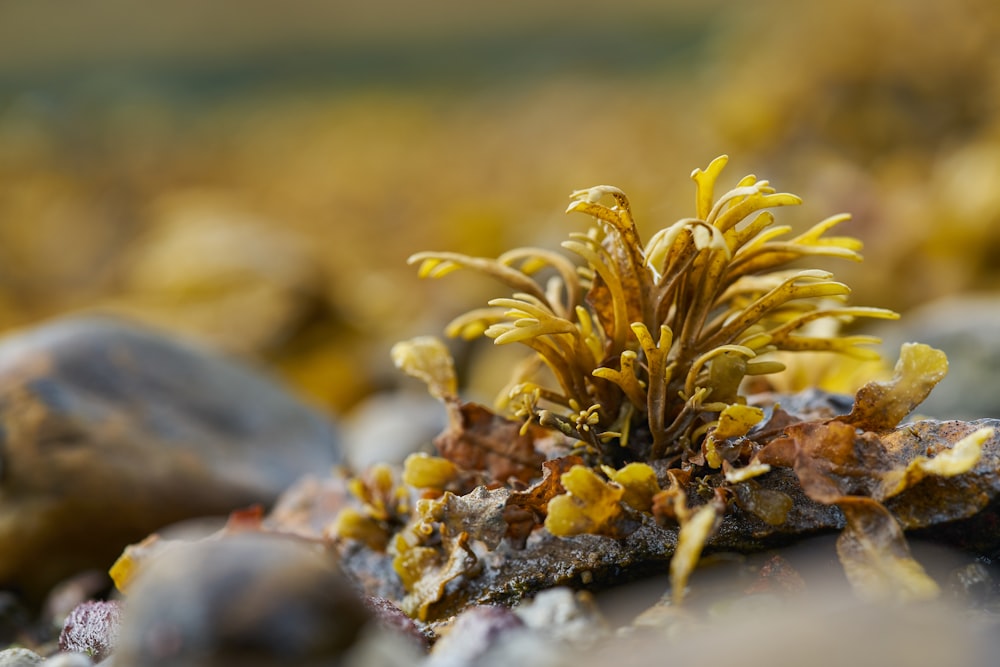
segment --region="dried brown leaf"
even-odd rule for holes
[[[686,507],[686,493],[684,489],[691,483],[691,469],[675,469],[667,470],[667,475],[670,485],[653,496],[651,511],[658,524],[664,526],[680,523],[680,518],[677,513],[677,509]]]
[[[981,507],[986,502],[981,489],[957,480],[976,467],[982,456],[984,443],[994,443],[994,428],[985,427],[944,442],[920,435],[913,427],[904,427],[883,435],[859,430],[849,422],[835,420],[798,423],[785,428],[785,437],[770,442],[758,455],[760,462],[793,467],[806,494],[814,500],[827,504],[836,504],[844,514],[848,522],[838,542],[838,553],[852,587],[861,597],[919,599],[936,596],[939,588],[911,556],[899,523],[882,502],[920,484],[930,476],[938,482],[937,488],[952,485],[959,490],[957,502]],[[929,503],[917,493],[910,493],[906,503],[895,503],[895,507],[912,517],[917,507],[928,521],[938,513],[937,503]],[[936,456],[925,456],[935,450]]]
[[[455,408],[449,410],[451,422],[446,430],[435,439],[434,443],[441,455],[463,470],[484,472],[487,483],[501,485],[506,484],[511,478],[527,483],[539,475],[544,456],[534,448],[535,436],[548,437],[548,432],[532,426],[522,434],[522,424],[502,417],[483,406],[473,403],[451,404]]]
[[[507,525],[507,535],[515,547],[523,548],[530,533],[537,527],[542,525],[547,515],[548,502],[554,497],[565,492],[560,480],[562,475],[576,465],[583,464],[583,458],[576,456],[569,456],[544,462],[542,479],[527,489],[511,492],[507,500],[504,515]]]
[[[836,503],[841,497],[849,495],[871,496],[881,483],[880,473],[893,467],[876,433],[859,432],[851,425],[836,420],[804,422],[785,428],[785,437],[772,440],[755,456],[758,462],[776,466],[793,467],[803,489],[810,498],[828,504]]]

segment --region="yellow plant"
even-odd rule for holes
[[[523,424],[459,399],[452,360],[442,342],[424,337],[396,344],[392,358],[403,371],[422,379],[449,410],[449,427],[434,441],[442,459],[416,455],[407,461],[405,479],[422,489],[415,516],[389,547],[406,593],[404,608],[424,619],[439,612],[457,578],[471,579],[489,565],[479,557],[506,538],[514,549],[528,549],[538,530],[565,540],[583,534],[625,539],[638,530],[663,529],[663,550],[671,552],[670,574],[674,601],[679,602],[703,551],[728,520],[727,534],[766,534],[771,527],[817,528],[817,514],[793,511],[799,503],[837,505],[846,523],[836,549],[851,583],[861,589],[909,599],[933,595],[938,588],[909,553],[901,524],[884,500],[903,512],[912,527],[938,521],[934,503],[913,490],[928,474],[942,480],[973,472],[996,433],[988,426],[957,440],[945,432],[933,448],[917,426],[898,428],[948,371],[945,353],[922,344],[904,344],[891,378],[858,388],[851,412],[837,417],[751,404],[743,394],[749,376],[777,374],[818,353],[833,352],[878,361],[870,335],[838,335],[842,324],[858,317],[897,318],[890,310],[846,305],[850,288],[825,271],[791,268],[796,260],[819,256],[861,261],[859,240],[826,234],[849,216],[835,215],[794,236],[767,209],[797,204],[799,199],[749,175],[718,197],[714,186],[728,159],[724,156],[692,174],[696,187],[695,214],[657,231],[643,245],[626,196],[617,187],[599,186],[573,193],[568,211],[591,215],[594,224],[562,244],[579,259],[539,248],[518,248],[491,259],[444,252],[414,254],[421,277],[439,277],[463,267],[495,277],[514,292],[455,319],[446,329],[450,335],[491,337],[496,344],[520,343],[535,352],[529,363],[519,366],[502,402]],[[984,495],[974,490],[960,512],[976,511]],[[548,367],[552,383],[525,370]],[[789,493],[789,470],[798,481],[798,493]]]
[[[781,372],[785,366],[767,355],[773,352],[829,351],[866,359],[878,356],[865,346],[879,341],[867,335],[811,335],[809,325],[823,318],[846,322],[856,317],[897,318],[891,310],[845,305],[850,288],[825,271],[789,268],[800,257],[821,256],[860,261],[860,240],[825,234],[850,216],[837,214],[790,238],[791,227],[777,225],[769,209],[801,203],[795,195],[776,192],[767,181],[748,175],[719,197],[715,193],[716,182],[728,159],[722,155],[691,175],[696,185],[695,214],[657,231],[643,245],[626,195],[614,186],[598,186],[574,192],[568,211],[590,215],[594,222],[587,231],[574,233],[562,245],[583,261],[575,262],[558,252],[537,248],[518,248],[491,259],[446,252],[421,252],[410,257],[422,277],[441,277],[461,267],[476,270],[499,280],[514,292],[455,319],[446,329],[449,335],[471,338],[484,334],[497,344],[520,343],[532,349],[550,371],[558,387],[544,386],[536,379],[515,383],[506,399],[516,415],[583,441],[586,453],[614,465],[633,460],[682,460],[699,451],[704,437],[720,427],[728,438],[746,433],[755,424],[755,413],[731,409],[746,402],[739,392],[744,377]],[[709,455],[709,462],[719,466],[718,456]]]

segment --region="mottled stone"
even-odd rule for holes
[[[36,600],[54,583],[85,568],[107,569],[125,546],[170,523],[191,517],[218,514],[255,503],[271,503],[283,489],[305,472],[324,471],[340,459],[338,440],[329,419],[288,394],[279,384],[249,367],[190,344],[111,318],[74,317],[25,331],[0,341],[0,545],[0,587],[13,588]]]
[[[78,606],[66,617],[59,639],[59,647],[61,651],[83,653],[99,660],[109,656],[113,651],[116,644],[120,625],[121,603],[117,601],[89,601]]]
[[[42,664],[43,658],[33,651],[23,648],[11,648],[0,651],[0,667],[28,667]]]
[[[262,533],[245,533],[172,547],[145,567],[130,590],[124,613],[114,664],[149,667],[238,665],[252,667],[295,665],[304,667],[334,664],[352,645],[371,616],[369,610],[336,568],[334,559],[319,544],[285,536]]]
[[[443,636],[435,645],[426,667],[472,667],[488,659],[489,654],[500,652],[500,644],[509,640],[511,636],[524,626],[523,621],[508,608],[501,606],[484,605],[470,607],[459,614]]]

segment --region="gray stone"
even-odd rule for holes
[[[11,648],[0,651],[0,667],[28,667],[42,664],[43,658],[36,653],[28,649],[22,648]]]
[[[344,418],[345,456],[354,469],[362,470],[376,463],[401,464],[409,454],[419,451],[433,452],[432,440],[447,427],[446,411],[442,404],[426,392],[396,391],[376,394],[366,399],[352,409]]]
[[[154,331],[109,318],[73,317],[15,334],[0,342],[0,545],[0,587],[14,588],[37,600],[57,581],[86,568],[106,569],[127,545],[168,524],[190,517],[222,514],[255,503],[269,504],[303,472],[324,472],[340,460],[338,439],[329,418],[292,397],[280,384],[248,366]]]
[[[149,667],[196,667],[239,665],[249,667],[293,665],[304,667],[336,664],[356,641],[371,617],[363,602],[335,566],[335,560],[319,543],[268,533],[243,533],[171,547],[144,567],[128,594],[114,658],[115,664]]]
[[[558,587],[539,592],[532,600],[515,608],[514,611],[527,627],[543,632],[550,638],[568,642],[585,643],[597,641],[607,633],[607,628],[592,596],[585,591],[578,592],[566,587]]]
[[[425,667],[470,667],[492,661],[491,655],[502,652],[513,636],[524,627],[523,621],[506,606],[471,606],[457,615],[447,632],[435,645]]]

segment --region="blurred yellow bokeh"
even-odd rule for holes
[[[721,152],[733,156],[733,172],[765,174],[778,189],[803,195],[805,205],[782,213],[783,221],[803,228],[834,212],[854,213],[844,231],[866,241],[864,265],[835,267],[839,277],[856,287],[853,301],[904,311],[938,295],[1000,289],[1000,5],[985,0],[800,3],[785,0],[733,3],[711,0],[529,3],[323,3],[314,1],[174,2],[159,7],[111,0],[69,4],[40,0],[0,6],[0,331],[80,310],[114,311],[188,333],[280,370],[298,389],[332,410],[343,411],[368,393],[400,381],[387,353],[393,341],[439,331],[447,320],[495,294],[494,286],[474,278],[443,283],[419,281],[404,259],[419,250],[449,250],[492,256],[519,244],[553,247],[581,222],[563,215],[569,192],[605,182],[628,190],[645,236],[691,212],[695,188],[683,176]]]

